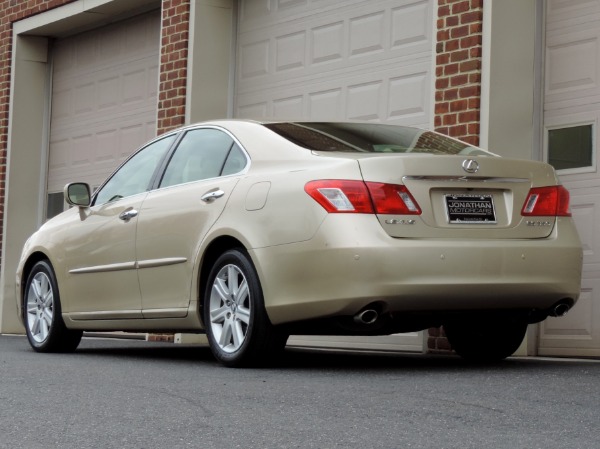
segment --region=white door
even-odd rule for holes
[[[48,217],[63,210],[62,190],[67,182],[84,181],[96,187],[127,157],[144,143],[153,138],[156,132],[157,95],[160,34],[160,12],[156,11],[101,28],[56,41],[52,49],[53,84],[48,177]]]
[[[541,324],[539,354],[547,355],[600,356],[600,175],[597,162],[598,135],[600,116],[600,3],[593,1],[578,1],[548,0],[546,7],[545,79],[544,98],[544,142],[546,159],[558,168],[561,181],[571,192],[572,211],[584,248],[584,264],[581,297],[575,308],[564,318],[550,318]]]
[[[235,117],[325,120],[355,120],[432,127],[433,81],[434,2],[427,0],[307,0],[301,1],[279,0],[245,0],[240,2],[238,29],[234,108]],[[289,343],[342,347],[354,347],[421,351],[423,347],[423,333],[410,333],[400,337],[352,338],[293,337]]]

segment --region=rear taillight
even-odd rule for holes
[[[570,205],[570,196],[568,190],[562,186],[551,186],[547,187],[532,188],[529,193],[522,210],[522,216],[571,216]]]
[[[344,180],[319,180],[308,182],[305,186],[305,191],[330,213],[373,213],[373,209],[371,201],[366,185],[362,181]]]
[[[419,215],[421,211],[418,205],[405,186],[398,185],[350,180],[318,180],[308,182],[305,186],[305,191],[330,213],[402,214]]]
[[[377,214],[416,215],[421,215],[421,210],[417,203],[404,185],[399,185],[368,182],[366,184],[371,195],[375,208]]]

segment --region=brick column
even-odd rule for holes
[[[435,130],[474,145],[479,145],[482,50],[483,0],[438,0],[437,23],[435,112],[434,122]],[[446,352],[451,350],[442,327],[429,329],[428,344],[428,352]]]
[[[185,111],[186,95],[190,8],[190,0],[162,0],[162,23],[160,61],[160,74],[158,100],[157,135],[181,126],[185,123]]]
[[[482,47],[483,0],[438,0],[437,38],[436,57],[435,130],[442,133],[475,145],[479,145]]]

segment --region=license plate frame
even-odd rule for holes
[[[497,219],[493,195],[491,194],[468,194],[463,193],[459,194],[445,194],[444,199],[446,214],[449,224],[497,224]]]

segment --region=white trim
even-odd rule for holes
[[[195,42],[195,34],[196,1],[191,1],[190,5],[188,35],[187,67],[186,84],[186,95],[185,106],[184,125],[191,125],[191,109],[189,106],[192,101],[192,76],[194,65],[194,53],[191,48]],[[162,6],[161,8],[161,46],[164,28],[163,30],[162,21]],[[159,78],[157,86],[160,86],[160,69],[158,74]],[[157,95],[157,101],[160,101],[158,97]],[[163,57],[161,53],[159,57]],[[157,111],[159,110],[157,103]]]
[[[485,149],[489,147],[489,131],[490,123],[489,119],[490,113],[490,97],[491,75],[491,54],[492,32],[492,2],[486,2],[483,6],[482,41],[482,56],[481,79],[480,112],[480,138],[479,146]]]
[[[533,111],[533,139],[532,158],[535,160],[544,160],[544,145],[545,139],[544,128],[544,93],[545,71],[545,52],[546,6],[545,0],[536,0],[536,25],[534,48],[534,87],[533,92],[534,96],[533,100],[534,104]]]
[[[432,45],[430,77],[430,104],[429,125],[429,129],[435,130],[435,120],[436,112],[435,114],[436,100],[437,62],[437,29],[438,14],[437,9],[434,5],[431,12],[432,27],[431,30],[431,43]],[[427,347],[425,341],[424,348]]]
[[[101,26],[140,13],[147,12],[159,8],[161,4],[160,0],[78,0],[73,2],[18,21],[13,24],[13,29],[16,34],[31,34],[49,37],[66,36]]]
[[[232,35],[230,59],[229,82],[228,92],[227,113],[227,118],[233,118],[235,109],[235,93],[237,69],[237,50],[238,38],[239,14],[240,2],[243,0],[233,0],[232,9]]]

